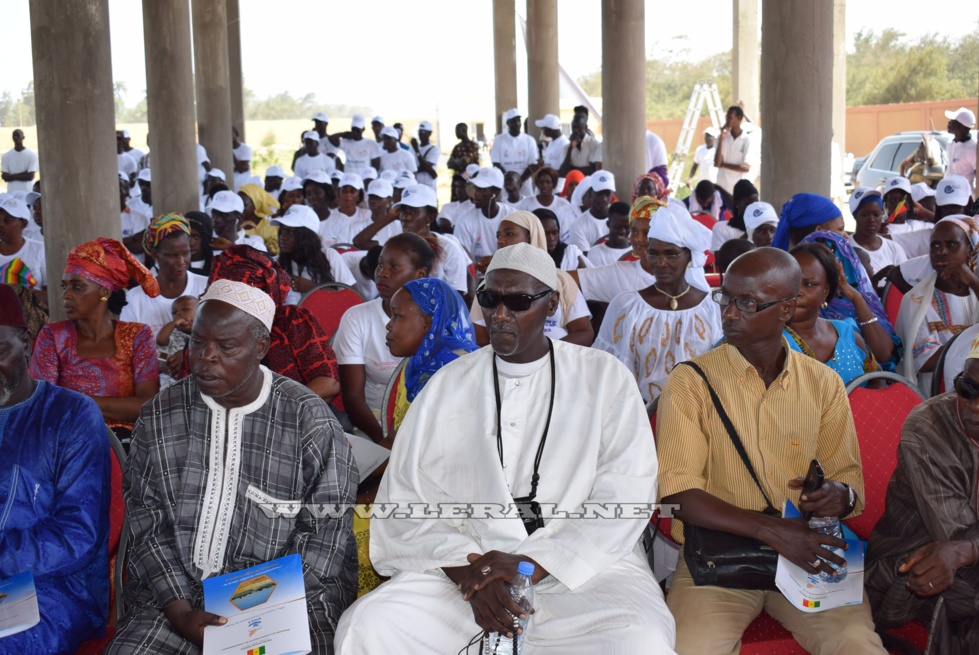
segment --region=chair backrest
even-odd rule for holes
[[[892,325],[896,325],[898,315],[900,307],[904,294],[889,281],[885,287],[883,294],[883,304],[886,316]]]
[[[691,214],[692,218],[700,223],[708,229],[712,230],[715,225],[716,225],[717,221],[711,214],[702,211]]]
[[[718,288],[721,286],[723,279],[723,273],[707,273],[706,278],[708,283],[711,288]]]
[[[385,413],[380,422],[383,436],[386,438],[393,429],[394,417],[396,405],[397,391],[400,379],[404,372],[404,368],[409,358],[404,358],[393,372],[386,386],[382,397],[384,401],[383,409]]]
[[[864,483],[864,511],[859,515],[844,522],[862,539],[869,538],[871,531],[884,512],[886,491],[897,464],[897,451],[904,422],[911,410],[923,401],[924,397],[916,386],[901,376],[890,373],[870,373],[854,379],[847,388],[861,454]],[[891,383],[882,389],[865,388],[860,385],[873,380],[884,380]]]
[[[330,246],[330,247],[338,252],[338,253],[343,254],[348,252],[360,250],[354,244],[348,243],[337,243]]]
[[[958,340],[958,337],[963,333],[955,334],[948,342],[942,346],[939,352],[939,356],[933,372],[930,389],[922,390],[929,393],[929,397],[933,397],[942,393],[951,388],[951,385],[946,385],[944,373],[947,361],[949,361],[947,356],[950,350]],[[951,363],[952,368],[955,368],[955,364]],[[955,372],[951,375],[954,379]],[[964,353],[963,360],[959,360],[964,362]]]
[[[366,301],[353,287],[337,282],[321,284],[305,294],[298,305],[310,311],[330,339],[331,344],[344,313],[350,308]]]
[[[122,571],[124,567],[125,553],[128,544],[127,523],[123,490],[123,480],[128,464],[128,457],[123,446],[114,432],[107,427],[106,432],[111,448],[109,528],[108,548],[110,583],[110,605],[115,604],[117,621],[122,615]]]
[[[936,369],[933,379],[933,383],[941,377],[941,393],[952,390],[954,377],[964,369],[965,359],[974,341],[979,335],[979,325],[974,325],[964,330],[945,346],[940,357],[943,359],[941,373],[936,364]]]

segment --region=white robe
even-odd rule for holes
[[[547,357],[523,366],[498,361],[502,407],[502,435],[505,469],[500,466],[496,440],[496,409],[491,390],[493,349],[487,347],[454,361],[436,374],[413,402],[398,433],[388,469],[381,483],[371,524],[371,559],[377,571],[394,577],[350,607],[337,626],[337,655],[396,652],[458,653],[480,629],[457,589],[440,568],[467,564],[467,555],[495,550],[526,555],[551,573],[536,586],[536,609],[527,631],[527,654],[540,644],[562,654],[607,652],[645,654],[671,653],[676,631],[660,590],[636,547],[649,516],[596,519],[550,518],[530,537],[518,517],[379,518],[379,508],[419,503],[428,506],[493,503],[505,508],[517,497],[529,494],[534,457],[543,430],[550,393],[550,371]],[[556,391],[551,423],[541,462],[538,501],[569,512],[580,511],[585,503],[651,503],[655,501],[657,464],[654,441],[640,394],[630,373],[608,353],[555,341]]]

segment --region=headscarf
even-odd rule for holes
[[[196,211],[191,211],[185,215],[191,230],[197,230],[201,235],[202,241],[203,263],[203,267],[199,268],[191,267],[190,272],[200,275],[208,276],[210,272],[211,264],[213,257],[213,251],[209,246],[211,240],[213,240],[213,224],[210,216],[204,212]]]
[[[629,214],[629,218],[630,226],[636,219],[643,219],[647,220],[651,219],[653,215],[663,208],[667,206],[667,203],[659,199],[647,196],[643,196],[635,199]]]
[[[283,311],[285,301],[291,289],[291,278],[283,268],[266,254],[246,245],[235,245],[228,248],[220,255],[214,258],[208,284],[217,279],[226,279],[245,283],[261,290],[270,296],[276,304],[276,315]]]
[[[249,183],[241,186],[238,191],[245,193],[251,200],[254,206],[255,215],[260,219],[268,218],[275,215],[279,207],[278,201],[261,187],[256,184]]]
[[[172,234],[177,233],[182,233],[190,235],[190,225],[186,218],[181,214],[176,212],[170,212],[153,218],[148,227],[144,232],[143,243],[144,251],[156,250],[161,242]]]
[[[159,285],[152,273],[143,266],[121,242],[106,238],[98,238],[75,247],[68,253],[64,275],[77,275],[92,281],[114,292],[124,290],[129,286],[130,280],[135,280],[151,298],[160,295]]]
[[[710,287],[705,277],[704,267],[707,260],[706,252],[711,244],[712,232],[688,215],[684,215],[677,207],[669,206],[657,212],[656,220],[651,222],[647,237],[689,249],[691,261],[684,276],[688,284],[704,292],[710,292]]]
[[[831,200],[818,194],[806,193],[800,193],[795,195],[783,205],[779,223],[771,246],[785,250],[789,250],[789,231],[794,228],[816,226],[840,217],[842,213]]]
[[[435,278],[423,278],[410,281],[402,287],[424,314],[432,318],[431,325],[416,352],[407,363],[405,369],[405,384],[408,402],[412,402],[428,381],[438,370],[460,356],[459,350],[468,353],[478,349],[474,336],[474,326],[460,294],[443,281]]]
[[[979,244],[979,225],[974,217],[962,214],[947,216],[936,222],[936,226],[941,223],[948,222],[955,224],[963,230],[972,245],[974,250]]]
[[[564,185],[559,197],[567,197],[567,192],[570,183],[580,183],[585,177],[583,173],[579,170],[572,170],[566,175]]]
[[[635,181],[632,199],[634,204],[638,196],[639,187],[643,180],[649,179],[653,184],[655,191],[655,197],[660,200],[664,200],[671,192],[664,183],[663,180],[659,174],[651,171],[640,176]]]
[[[12,260],[0,267],[0,283],[8,285],[22,286],[28,288],[36,288],[38,283],[37,279],[27,264],[20,257],[14,257]]]
[[[585,176],[580,182],[572,194],[570,203],[575,213],[579,212],[584,196],[591,188],[591,176]]]

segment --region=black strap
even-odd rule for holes
[[[698,365],[690,361],[686,361],[679,363],[688,366],[695,370],[704,381],[710,394],[714,406],[738,454],[765,500],[766,506],[765,513],[779,513],[771,503],[751,463],[747,453],[733,424],[705,373]]]

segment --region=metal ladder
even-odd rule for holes
[[[676,190],[680,183],[679,178],[683,170],[703,107],[706,101],[708,115],[713,126],[719,129],[725,120],[717,85],[712,79],[704,79],[696,82],[693,89],[687,111],[683,122],[676,149],[672,156],[668,172],[671,189]]]

